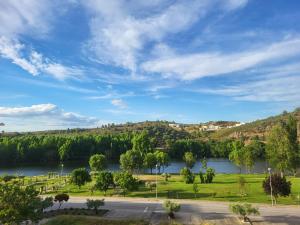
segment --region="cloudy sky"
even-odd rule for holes
[[[76,127],[93,127],[108,123],[121,123],[129,121],[158,120],[167,120],[188,123],[204,122],[211,120],[234,120],[246,122],[276,114],[300,106],[300,4],[298,0],[167,0],[18,0],[0,1],[0,118],[1,130],[10,131],[20,131],[71,128]]]

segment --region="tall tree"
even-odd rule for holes
[[[143,160],[142,156],[139,151],[133,150],[128,150],[127,152],[122,154],[120,157],[120,165],[121,169],[130,172],[138,171],[142,168],[143,164]]]
[[[285,171],[295,171],[299,165],[299,148],[297,140],[297,127],[295,119],[290,116],[287,122],[282,121],[278,124],[272,128],[267,140],[266,150],[267,158],[270,164],[281,172],[282,178]]]
[[[140,152],[143,156],[147,153],[152,151],[151,142],[150,138],[149,137],[149,133],[145,130],[144,130],[140,133],[135,135],[132,140],[133,148],[131,148],[135,151],[136,151]]]
[[[238,166],[240,170],[240,174],[241,172],[242,167],[245,163],[244,159],[244,143],[240,141],[234,141],[232,144],[232,150],[229,155],[229,160],[230,160],[235,163],[234,164]]]
[[[105,155],[101,154],[94,154],[96,155],[92,155],[89,160],[89,163],[91,170],[96,171],[101,171],[105,169],[106,169],[107,165],[107,161]]]
[[[153,167],[154,169],[157,163],[157,160],[155,154],[153,153],[147,153],[144,158],[144,159],[143,163],[145,168],[150,169],[152,175],[152,173]]]
[[[158,166],[159,172],[160,174],[160,170],[162,166],[163,170],[169,165],[169,157],[167,153],[160,151],[159,152],[158,150],[153,153],[155,154]]]
[[[187,167],[191,169],[195,165],[196,161],[196,157],[194,156],[192,152],[186,152],[184,155],[183,159]]]

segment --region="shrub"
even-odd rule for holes
[[[167,180],[172,176],[168,173],[163,173],[162,176],[165,180],[165,181],[169,181]]]
[[[182,175],[186,184],[192,184],[194,182],[195,178],[194,174],[191,171],[191,170],[186,167],[185,167],[181,169],[180,174],[181,175]]]
[[[91,209],[95,211],[95,214],[99,214],[98,213],[99,206],[100,207],[104,205],[104,199],[100,200],[93,200],[87,199],[86,206],[87,204],[88,209]]]
[[[169,217],[171,218],[175,218],[174,213],[174,212],[178,212],[180,209],[180,205],[177,203],[169,201],[171,200],[166,200],[165,202],[164,200],[163,207],[168,214]]]
[[[59,202],[59,209],[60,209],[62,204],[64,203],[62,202],[67,202],[69,199],[69,195],[64,193],[60,193],[62,194],[57,194],[54,199],[55,202]]]
[[[272,193],[275,199],[275,204],[278,197],[278,196],[282,196],[285,197],[290,195],[291,191],[291,182],[286,180],[286,178],[281,176],[280,174],[273,174],[271,175]],[[270,194],[271,193],[270,180],[270,175],[268,178],[267,176],[263,182],[263,187],[264,191],[266,194]]]
[[[86,183],[91,181],[91,177],[88,171],[84,168],[77,168],[79,169],[74,169],[71,174],[71,183],[75,184],[76,185],[77,185],[80,189],[82,185],[86,184]]]
[[[101,191],[104,191],[106,196],[106,191],[108,190],[110,186],[114,184],[113,177],[112,173],[111,172],[103,171],[97,176],[96,182],[94,186],[94,190],[97,189]]]
[[[248,216],[251,215],[259,215],[259,211],[258,208],[254,207],[251,206],[253,205],[246,203],[242,204],[233,204],[229,206],[231,211],[235,214],[241,216],[244,222],[250,222],[251,224],[251,221]]]

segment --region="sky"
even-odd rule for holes
[[[7,0],[0,3],[0,130],[9,131],[29,131],[74,128],[83,128],[96,127],[109,123],[121,123],[151,120],[165,120],[183,123],[196,123],[219,120],[225,120],[247,122],[277,114],[285,110],[291,111],[300,105],[300,1],[293,0],[150,0]]]

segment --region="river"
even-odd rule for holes
[[[74,169],[80,167],[84,167],[88,168],[88,164],[78,163],[69,163],[64,165],[62,170],[61,165],[46,165],[24,166],[4,167],[0,167],[0,175],[8,174],[9,175],[19,175],[30,176],[45,175],[49,172],[55,172],[64,174],[69,173]],[[207,166],[215,169],[216,173],[239,173],[240,169],[227,159],[217,159],[211,158],[213,159],[207,159]],[[180,169],[185,166],[184,162],[173,161],[167,168],[165,168],[164,172],[171,173],[179,173]],[[265,161],[257,161],[254,166],[251,172],[254,173],[265,173],[267,168]],[[120,169],[119,164],[109,164],[108,170],[112,171],[116,171]],[[201,162],[197,162],[193,169],[192,168],[193,172],[199,172],[201,166]],[[246,168],[242,168],[242,173],[247,173]],[[145,172],[151,172],[146,170]],[[152,171],[155,172],[155,170]]]

